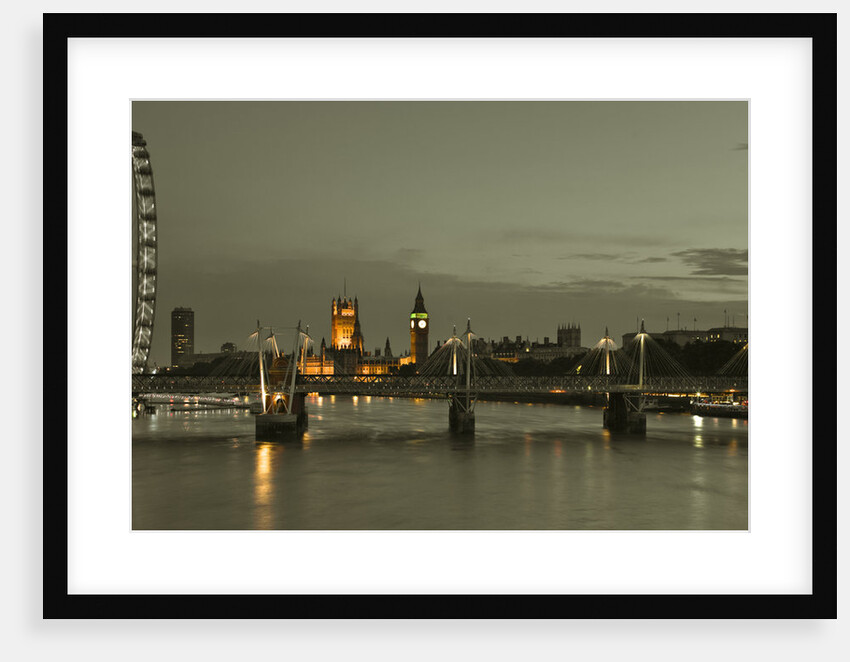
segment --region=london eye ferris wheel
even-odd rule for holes
[[[157,270],[157,220],[153,177],[149,154],[142,134],[132,131],[133,215],[135,219],[135,298],[132,349],[132,373],[142,373],[146,371],[150,350],[155,314]]]

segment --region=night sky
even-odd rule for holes
[[[723,326],[725,308],[738,325],[746,326],[748,254],[747,103],[742,101],[634,102],[423,101],[213,102],[134,101],[132,127],[145,136],[153,167],[159,226],[158,294],[151,363],[169,365],[170,310],[179,305],[195,310],[195,352],[213,352],[229,340],[245,350],[257,321],[281,327],[308,324],[317,346],[323,336],[330,342],[330,301],[338,295],[358,296],[366,350],[382,349],[388,336],[396,355],[409,348],[408,318],[420,282],[431,321],[431,346],[465,327],[467,316],[479,337],[555,338],[558,323],[580,322],[583,346],[592,346],[608,327],[617,344],[643,317],[650,332],[676,328],[677,312],[683,328]]]

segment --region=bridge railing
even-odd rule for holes
[[[254,376],[214,376],[178,375],[159,374],[153,375],[132,375],[132,387],[133,393],[254,393],[259,391],[258,379]]]
[[[568,375],[551,377],[481,376],[476,378],[473,389],[476,393],[521,393],[596,392],[688,393],[738,391],[747,391],[747,378],[718,377],[714,376],[685,378],[679,377],[658,377],[646,379],[642,387],[628,383],[624,376],[588,376]],[[386,375],[370,375],[366,376],[306,376],[299,379],[298,389],[303,392],[316,392],[361,393],[382,391],[405,393],[449,393],[461,391],[464,387],[453,377],[402,377]]]
[[[589,376],[567,375],[548,377],[497,376],[477,376],[472,390],[477,394],[494,393],[516,394],[531,393],[602,393],[606,392],[671,393],[689,394],[738,391],[747,392],[749,378],[730,376],[683,377],[654,377],[646,379],[642,387],[627,383],[625,376]],[[465,386],[452,376],[437,377],[382,375],[339,375],[335,376],[299,376],[296,386],[297,391],[319,393],[393,395],[444,395],[463,391]],[[182,376],[164,374],[160,375],[132,375],[133,393],[256,393],[260,390],[256,377],[240,376]]]

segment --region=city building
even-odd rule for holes
[[[576,345],[571,345],[556,343],[550,343],[546,337],[543,343],[534,342],[527,350],[525,354],[526,358],[533,359],[544,363],[548,363],[556,359],[565,357],[570,358],[583,356],[590,349]]]
[[[429,332],[429,316],[425,307],[420,285],[415,301],[415,305],[410,315],[410,336],[411,342],[410,353],[411,359],[413,364],[421,364],[425,362],[429,355],[429,344],[428,340]]]
[[[356,296],[354,300],[339,297],[332,301],[332,326],[331,349],[336,350],[356,350],[363,354],[363,338],[359,320],[359,306]]]
[[[581,346],[581,328],[579,324],[570,323],[565,325],[559,325],[557,331],[557,345],[564,347],[572,347],[577,348]],[[544,343],[548,345],[548,339],[544,337]]]
[[[339,375],[343,374],[360,375],[389,374],[398,372],[400,367],[414,362],[411,355],[394,356],[387,336],[383,351],[377,347],[373,353],[364,351],[365,342],[359,318],[359,302],[357,298],[338,297],[332,300],[331,313],[331,343],[329,347],[323,337],[318,354],[309,350],[303,361],[303,371],[305,375]],[[427,352],[427,313],[424,313],[424,322],[424,347]],[[421,299],[421,290],[416,303],[424,312],[424,304]]]
[[[706,333],[710,342],[721,340],[743,345],[748,342],[748,327],[741,327],[728,326],[724,327],[717,327],[709,329]]]
[[[191,308],[177,307],[171,313],[171,367],[179,367],[190,365],[194,362],[194,313]]]
[[[580,341],[580,330],[578,326],[558,326],[558,342],[550,342],[550,337],[544,337],[543,342],[525,340],[520,336],[516,336],[513,340],[505,335],[500,342],[490,341],[490,347],[474,345],[478,354],[482,356],[488,356],[506,363],[516,363],[523,360],[531,359],[545,363],[549,363],[557,358],[582,356],[588,349],[572,343]]]
[[[738,344],[744,344],[748,342],[748,327],[717,327],[706,330],[697,330],[679,329],[647,334],[654,339],[674,343],[681,347],[693,342],[709,342],[726,341]],[[622,335],[622,348],[627,349],[631,344],[638,332],[631,332]]]
[[[211,363],[219,359],[236,355],[238,353],[236,344],[231,342],[227,342],[221,345],[219,352],[192,352],[191,360],[187,359],[182,365],[185,367],[200,363]]]
[[[311,348],[304,360],[303,370],[303,374],[308,375],[334,375],[334,355],[332,351],[328,350],[324,336],[321,341],[319,354],[315,354]]]

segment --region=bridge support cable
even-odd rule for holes
[[[717,375],[744,376],[748,376],[748,343],[745,343],[743,347],[739,350],[718,370]]]
[[[591,376],[614,376],[628,374],[632,367],[632,360],[629,355],[617,346],[615,341],[610,337],[606,326],[604,336],[582,358],[573,370],[576,375]]]

